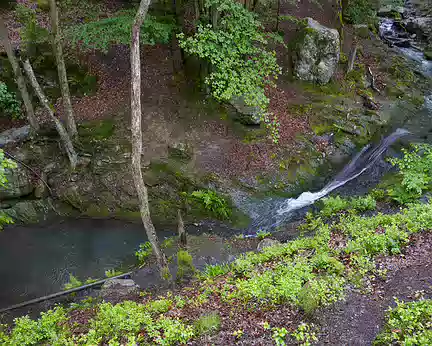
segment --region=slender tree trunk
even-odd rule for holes
[[[1,41],[6,51],[8,58],[13,70],[16,80],[26,111],[27,118],[31,128],[33,132],[37,133],[40,129],[39,125],[35,116],[34,110],[29,93],[28,92],[25,80],[17,59],[15,55],[9,38],[8,31],[5,25],[3,18],[0,18],[0,35]]]
[[[276,31],[275,29],[276,33],[279,29],[280,16],[281,0],[278,0],[277,3],[277,9],[276,26]]]
[[[356,38],[354,38],[348,61],[347,73],[351,72],[353,70],[356,58],[357,53],[358,43]]]
[[[156,256],[161,275],[162,277],[169,273],[166,258],[160,247],[159,241],[153,224],[150,215],[148,196],[148,192],[143,179],[141,168],[142,138],[141,117],[141,73],[140,50],[140,29],[146,16],[151,0],[141,0],[138,11],[135,18],[132,29],[131,60],[131,109],[132,117],[131,121],[132,141],[132,170],[133,178],[140,204],[140,211],[143,224],[152,247],[153,251]]]
[[[53,110],[54,108],[49,102],[37,80],[32,67],[29,60],[27,58],[23,64],[26,73],[28,78],[36,93],[41,103],[45,108],[48,112],[51,119],[54,123],[58,132],[63,143],[63,146],[68,156],[70,163],[72,169],[75,169],[78,161],[78,157],[75,151],[70,137],[58,118],[55,115]]]
[[[179,239],[181,247],[186,247],[187,245],[187,236],[185,231],[184,224],[181,211],[182,210],[178,209],[178,229]]]
[[[49,0],[50,6],[51,32],[52,30],[53,49],[55,54],[58,73],[60,86],[62,95],[62,99],[65,112],[66,116],[66,121],[67,129],[69,134],[72,138],[76,137],[78,133],[75,121],[73,109],[71,101],[69,88],[67,76],[66,68],[64,60],[61,36],[61,33],[59,25],[59,19],[57,7],[56,0]]]

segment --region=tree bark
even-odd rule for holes
[[[178,209],[178,230],[180,245],[182,247],[186,247],[187,245],[187,236],[185,231],[184,224],[182,216],[181,211],[182,210]]]
[[[357,52],[358,43],[356,38],[354,38],[353,44],[351,49],[350,54],[348,61],[347,73],[351,72],[353,70],[356,58]]]
[[[40,129],[40,127],[35,116],[34,110],[29,93],[27,87],[26,82],[14,52],[9,38],[8,31],[5,25],[3,18],[0,18],[0,35],[1,41],[6,51],[8,58],[13,70],[16,80],[26,111],[27,118],[31,128],[33,132],[37,133]]]
[[[45,108],[48,112],[51,119],[54,123],[59,134],[65,150],[68,156],[72,170],[75,169],[78,161],[78,157],[73,146],[71,139],[69,135],[63,126],[58,118],[54,115],[53,106],[49,102],[36,78],[29,60],[27,58],[23,64],[26,73],[28,78],[36,93],[41,103]]]
[[[157,260],[161,276],[169,273],[166,256],[161,249],[155,228],[152,222],[150,214],[148,198],[148,192],[143,179],[141,168],[142,138],[141,117],[141,73],[140,50],[140,29],[146,16],[151,0],[141,0],[133,25],[132,30],[131,59],[131,111],[132,151],[132,170],[133,178],[140,204],[140,211],[143,224]]]
[[[59,24],[58,10],[57,9],[56,0],[49,0],[50,6],[50,14],[53,48],[55,54],[58,73],[60,86],[62,95],[62,99],[66,117],[67,130],[69,134],[72,138],[76,137],[78,133],[75,121],[73,109],[71,101],[69,88],[67,76],[66,68],[64,60],[60,29]]]

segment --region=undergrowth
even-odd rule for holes
[[[384,330],[380,333],[374,343],[375,346],[388,345],[411,345],[424,346],[432,344],[432,300],[426,299],[408,303],[396,300],[397,306],[388,310],[386,324]]]
[[[67,311],[62,308],[56,308],[36,321],[23,317],[15,320],[15,326],[9,331],[5,331],[0,335],[1,345],[34,345],[38,344],[63,345],[94,345],[103,344],[116,345],[153,344],[168,345],[183,344],[200,335],[216,332],[219,327],[218,302],[234,309],[275,309],[282,303],[295,306],[310,314],[319,308],[343,299],[347,285],[365,286],[369,278],[376,273],[374,258],[379,255],[388,255],[400,253],[403,246],[407,244],[411,234],[432,228],[432,204],[418,204],[409,206],[397,214],[378,214],[371,217],[361,216],[355,213],[343,213],[329,224],[319,214],[309,217],[303,227],[308,233],[313,232],[313,236],[299,238],[287,243],[265,248],[260,252],[250,252],[240,256],[230,264],[205,267],[205,271],[198,276],[200,281],[193,287],[185,287],[177,297],[168,292],[165,297],[149,298],[141,303],[126,301],[120,304],[103,303],[93,307],[94,314],[88,323],[78,325],[80,333],[73,332],[75,325]],[[283,345],[290,337],[306,345],[314,342],[316,336],[309,327],[301,327],[291,334],[282,326],[275,325],[268,331],[278,345]],[[399,326],[404,338],[415,337],[418,333],[413,331],[429,324],[417,321],[421,313],[414,313],[412,317],[400,317],[401,323],[407,323],[407,327]],[[191,310],[204,307],[211,309],[214,313],[202,316],[196,320],[175,318],[181,309]],[[399,323],[396,317],[410,314],[401,307],[391,313],[392,319]],[[402,344],[404,339],[390,330],[384,338],[399,337]],[[180,262],[190,263],[190,258],[181,253]],[[431,308],[422,305],[415,309],[429,313]],[[239,329],[232,338],[241,338],[243,334]],[[343,239],[336,247],[333,241],[335,237]],[[196,292],[191,296],[190,291]]]

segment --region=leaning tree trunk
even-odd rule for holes
[[[348,60],[347,73],[351,72],[354,68],[354,66],[357,54],[358,45],[358,41],[356,37],[354,37],[352,45],[350,52],[349,58]]]
[[[141,168],[142,138],[141,117],[141,73],[140,50],[140,29],[146,16],[151,0],[141,0],[138,11],[135,18],[132,29],[131,60],[131,109],[132,117],[131,121],[132,141],[132,170],[133,178],[137,193],[140,205],[140,211],[143,224],[152,247],[153,251],[156,256],[160,272],[163,277],[169,274],[167,263],[167,259],[161,249],[155,229],[150,216],[148,197],[148,192],[143,179]]]
[[[8,58],[13,70],[16,80],[26,111],[27,118],[31,128],[34,133],[38,132],[40,129],[40,127],[35,116],[34,110],[29,93],[28,92],[25,80],[17,59],[15,55],[9,38],[8,31],[5,25],[3,18],[0,18],[0,38],[3,45],[6,51]]]
[[[54,115],[53,106],[49,102],[37,80],[32,67],[29,60],[27,58],[23,64],[26,73],[41,103],[47,111],[51,119],[54,123],[58,132],[63,143],[64,148],[68,156],[70,163],[72,169],[74,170],[76,167],[78,159],[77,155],[75,151],[70,137],[58,118]]]
[[[59,24],[59,19],[57,7],[56,0],[49,0],[50,6],[51,32],[52,30],[53,49],[55,54],[58,73],[60,86],[62,95],[63,104],[66,116],[66,121],[67,129],[69,134],[72,138],[76,137],[78,133],[74,117],[73,107],[72,106],[67,76],[66,68],[64,60],[60,29]]]

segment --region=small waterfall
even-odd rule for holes
[[[376,146],[368,145],[361,150],[344,168],[334,179],[318,192],[303,192],[298,198],[294,198],[281,201],[266,209],[274,215],[261,215],[254,223],[253,227],[255,230],[260,229],[269,229],[276,227],[292,216],[293,212],[297,210],[310,205],[322,198],[334,190],[340,187],[359,176],[372,166],[377,161],[387,148],[400,138],[409,134],[409,131],[402,129],[398,129],[385,138]]]

